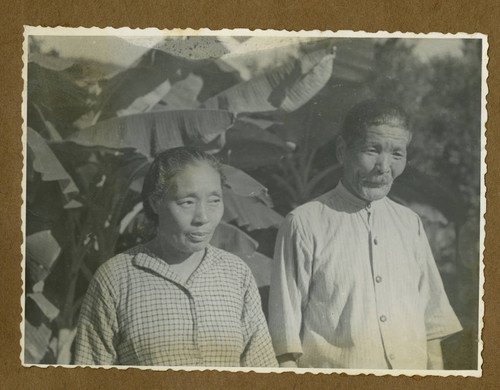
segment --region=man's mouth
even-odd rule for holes
[[[385,187],[391,184],[390,182],[386,181],[363,181],[363,183],[366,187],[375,188],[380,188]]]

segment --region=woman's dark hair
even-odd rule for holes
[[[143,207],[147,217],[156,222],[158,218],[156,214],[151,207],[150,202],[151,197],[158,196],[162,196],[167,192],[175,189],[175,176],[183,171],[187,166],[205,162],[219,173],[221,177],[221,182],[223,185],[225,178],[222,171],[222,165],[214,156],[199,150],[188,147],[176,147],[157,154],[148,171],[145,177],[142,192]]]
[[[397,127],[407,130],[411,137],[412,131],[408,115],[399,105],[384,100],[374,99],[370,99],[361,102],[352,107],[346,116],[341,130],[340,135],[348,146],[351,146],[355,141],[363,138],[367,129],[371,126],[386,125]]]

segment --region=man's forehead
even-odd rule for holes
[[[406,146],[411,139],[411,135],[410,131],[406,129],[399,126],[395,126],[386,124],[380,125],[373,125],[368,127],[362,132],[358,136],[356,141],[363,142],[386,141],[403,142]]]

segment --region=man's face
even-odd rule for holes
[[[159,223],[158,228],[158,234],[163,241],[172,256],[187,255],[202,250],[208,245],[223,214],[223,207],[221,181],[219,173],[205,162],[189,165],[181,172],[174,177],[175,185],[173,190],[165,194],[162,199],[152,200],[151,204],[158,216]]]
[[[397,127],[386,125],[376,125],[366,129],[364,139],[355,140],[351,145],[347,146],[344,141],[340,140],[337,150],[338,159],[343,165],[343,177],[342,181],[346,188],[355,195],[367,201],[372,201],[381,199],[389,193],[394,180],[403,172],[406,165],[407,146],[410,140],[410,134],[407,130]]]

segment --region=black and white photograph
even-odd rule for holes
[[[24,366],[74,366],[193,370],[211,369],[237,371],[395,375],[482,376],[483,269],[486,153],[487,37],[482,34],[322,32],[259,30],[182,30],[25,27],[23,115],[23,274],[21,360]]]

